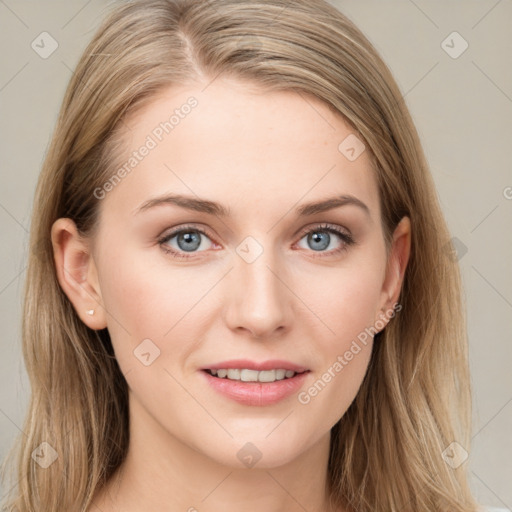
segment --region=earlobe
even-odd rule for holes
[[[87,240],[80,236],[75,223],[70,218],[60,218],[53,223],[51,234],[57,276],[60,286],[71,302],[82,321],[90,328],[96,330],[102,329],[107,326],[105,312],[102,306],[101,292],[95,265]],[[89,313],[93,310],[94,314]]]

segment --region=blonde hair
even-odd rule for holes
[[[454,441],[470,449],[471,405],[465,313],[458,264],[450,255],[450,238],[420,141],[405,103],[390,72],[366,37],[340,12],[322,0],[301,0],[285,3],[280,0],[141,0],[116,4],[84,52],[67,89],[36,190],[25,287],[22,332],[23,355],[31,385],[31,399],[23,430],[5,461],[17,459],[16,484],[3,505],[8,512],[87,510],[96,491],[111,477],[126,455],[129,439],[127,384],[116,361],[107,329],[92,331],[80,319],[57,281],[50,234],[52,223],[61,216],[73,219],[84,236],[91,235],[97,225],[99,204],[93,192],[115,172],[124,118],[145,105],[158,91],[173,85],[185,85],[223,75],[270,90],[286,90],[312,94],[341,115],[366,145],[378,185],[387,248],[397,223],[406,214],[412,221],[411,253],[400,297],[401,311],[376,337],[368,371],[353,403],[332,430],[328,470],[331,501],[358,512],[428,511],[473,512],[477,507],[470,492],[464,463],[454,470],[443,459],[442,452]],[[59,456],[46,470],[32,460],[33,451],[46,441]]]

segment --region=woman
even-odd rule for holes
[[[37,188],[23,316],[23,350],[33,392],[17,459],[19,482],[5,506],[7,510],[137,511],[141,510],[394,511],[477,511],[468,486],[465,461],[470,440],[470,398],[465,325],[458,268],[450,253],[450,239],[416,130],[393,77],[371,44],[351,22],[326,2],[141,0],[117,5],[87,47],[70,82]]]

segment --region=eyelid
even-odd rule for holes
[[[312,231],[317,230],[319,231],[326,230],[326,231],[331,230],[335,232],[344,234],[349,237],[352,237],[351,231],[343,226],[338,225],[324,222],[317,222],[309,225],[305,227],[300,229],[294,236],[303,236],[307,234]]]
[[[193,224],[186,224],[177,226],[177,227],[166,230],[160,235],[159,235],[158,239],[167,239],[181,232],[186,231],[195,231],[200,232],[204,234],[210,238],[212,237],[208,229],[202,226],[198,225],[191,223]]]

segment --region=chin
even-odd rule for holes
[[[226,443],[217,443],[210,441],[210,445],[204,453],[219,464],[238,469],[273,469],[291,463],[310,447],[302,440],[290,435],[289,425],[287,430],[283,429],[280,433],[277,428],[274,432],[255,428],[252,432],[248,431],[242,436],[236,435]],[[280,423],[276,421],[274,428]]]

